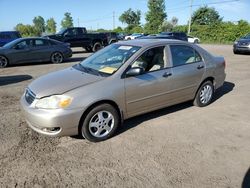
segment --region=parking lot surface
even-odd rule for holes
[[[224,45],[201,45],[213,54],[225,56],[226,62],[226,71],[227,75],[224,87],[217,91],[214,102],[207,107],[201,108],[195,107],[190,103],[185,103],[154,112],[127,120],[114,137],[104,142],[94,143],[75,137],[52,138],[39,135],[28,128],[20,109],[19,100],[25,88],[31,81],[44,74],[71,66],[90,55],[89,53],[81,53],[81,51],[75,51],[72,59],[62,64],[44,64],[15,66],[0,70],[0,187],[140,187],[239,187],[249,185],[250,176],[247,172],[250,166],[250,61],[250,55],[233,55],[232,46]]]

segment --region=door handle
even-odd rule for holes
[[[168,77],[172,75],[172,73],[166,72],[163,74],[163,77],[167,78]]]
[[[197,69],[201,69],[204,68],[204,65],[199,65],[198,64]]]

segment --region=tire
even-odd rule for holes
[[[197,92],[194,100],[193,103],[195,106],[202,107],[206,106],[210,104],[213,98],[214,92],[214,87],[211,81],[207,81],[203,83],[199,88]]]
[[[86,48],[85,46],[85,50],[88,52],[92,52],[92,48],[89,46],[87,46]]]
[[[196,38],[194,41],[194,44],[198,44],[199,42]]]
[[[234,55],[235,54],[239,54],[240,53],[236,50],[233,50]]]
[[[102,44],[100,42],[96,42],[93,46],[92,51],[95,52],[103,48]]]
[[[8,66],[9,64],[9,63],[8,59],[4,56],[0,55],[0,68],[4,68]]]
[[[91,110],[89,112],[82,120],[80,123],[80,127],[79,131],[81,136],[89,141],[94,142],[104,141],[105,140],[109,138],[114,134],[116,130],[119,125],[119,116],[117,111],[114,107],[109,104],[102,104],[95,107]]]
[[[51,56],[51,61],[52,63],[57,64],[62,63],[64,60],[64,58],[61,52],[53,52]]]

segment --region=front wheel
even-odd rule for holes
[[[193,103],[195,106],[202,107],[206,106],[211,103],[214,93],[214,87],[211,81],[207,81],[203,83],[200,87],[197,92],[194,100]]]
[[[102,104],[98,106],[97,106],[90,111],[82,121],[80,125],[80,132],[81,136],[92,142],[97,142],[105,140],[111,137],[115,132],[119,124],[119,116],[117,111],[114,107],[109,104]]]
[[[0,68],[4,68],[8,66],[8,59],[5,57],[0,55]]]
[[[51,56],[51,62],[55,64],[62,63],[63,62],[64,58],[62,54],[63,53],[58,52],[54,52]]]

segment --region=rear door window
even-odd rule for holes
[[[48,41],[40,39],[35,39],[34,42],[34,46],[37,47],[44,46],[48,46]]]
[[[177,66],[193,63],[199,62],[203,60],[202,59],[198,52],[191,47],[183,45],[171,45],[170,47],[172,58],[172,62],[174,67]]]

